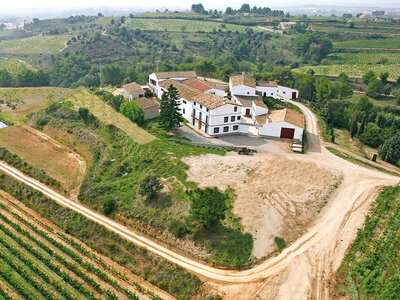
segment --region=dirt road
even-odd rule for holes
[[[343,174],[343,181],[308,232],[289,246],[278,255],[269,259],[250,269],[240,271],[219,269],[186,257],[159,244],[85,207],[58,194],[39,182],[23,174],[17,170],[5,164],[0,161],[0,170],[41,192],[58,203],[71,209],[102,225],[132,242],[210,281],[215,288],[224,292],[228,299],[252,299],[259,295],[262,299],[304,299],[308,297],[322,299],[329,299],[329,279],[331,274],[339,266],[347,248],[356,235],[357,230],[362,224],[371,204],[383,186],[399,183],[399,178],[355,165],[334,155],[324,148],[318,136],[317,119],[308,108],[301,104],[295,103],[302,109],[306,118],[310,149],[310,155],[300,155],[288,154],[288,157],[313,162],[322,167],[338,171]],[[269,284],[270,279],[275,284]]]

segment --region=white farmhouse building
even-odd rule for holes
[[[256,117],[257,124],[261,125],[258,129],[258,135],[261,136],[273,138],[281,138],[297,140],[302,140],[303,133],[305,126],[304,116],[299,113],[289,109],[283,109],[272,111],[266,118],[264,114],[264,116]]]
[[[172,71],[170,72],[156,72],[149,75],[149,86],[153,91],[154,94],[159,98],[161,98],[162,92],[161,88],[160,87],[161,83],[166,80],[171,79],[178,81],[182,81],[189,78],[196,78],[197,76],[196,72],[194,71]]]
[[[266,81],[262,82],[257,82],[256,91],[262,95],[262,96],[271,97],[277,99],[294,99],[298,98],[298,90],[293,89],[288,87],[278,85],[275,81]]]
[[[232,97],[236,95],[241,96],[256,96],[256,80],[253,78],[246,76],[244,73],[241,75],[230,76],[229,81],[229,89],[231,93]]]
[[[135,82],[131,82],[131,83],[123,85],[123,93],[125,98],[131,101],[145,96],[145,91],[140,85]]]

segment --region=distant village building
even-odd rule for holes
[[[283,30],[292,28],[295,24],[296,26],[296,22],[292,22],[294,21],[290,22],[280,22],[278,26],[279,28],[283,29]]]
[[[123,89],[124,97],[130,101],[145,96],[145,91],[140,85],[135,82],[133,82],[123,85]]]

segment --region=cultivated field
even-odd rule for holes
[[[321,24],[315,24],[317,25],[312,24],[312,29],[319,31],[337,31],[341,32],[345,31],[357,33],[357,32],[366,33],[392,34],[399,34],[400,36],[400,28],[392,27],[369,26],[365,26],[357,25],[353,27],[355,28],[350,28],[349,25],[333,26],[329,26]]]
[[[37,36],[26,38],[14,40],[6,40],[0,41],[0,53],[24,54],[43,53],[55,53],[61,50],[70,37],[69,35],[55,35],[53,36]]]
[[[355,40],[336,42],[334,43],[334,47],[337,48],[369,48],[390,49],[399,49],[400,51],[400,39],[398,38],[388,38],[384,39],[371,39],[359,40]]]
[[[339,62],[345,64],[383,64],[387,65],[394,64],[400,64],[400,51],[380,52],[376,52],[368,51],[370,52],[358,53],[336,53],[328,55],[328,59],[334,62]]]
[[[364,75],[367,71],[372,70],[377,74],[385,72],[389,72],[389,80],[395,81],[400,75],[400,65],[398,64],[385,65],[381,64],[345,64],[335,64],[331,65],[307,66],[304,66],[298,69],[299,71],[304,73],[311,69],[314,70],[316,75],[338,76],[341,72],[346,73],[349,77],[360,78]]]
[[[43,170],[51,177],[60,182],[62,187],[67,193],[71,193],[74,199],[79,191],[79,187],[85,173],[86,162],[80,156],[73,152],[67,147],[63,146],[44,134],[33,129],[27,126],[14,125],[0,130],[0,147],[4,147],[11,152],[16,154],[33,166],[38,169]]]
[[[7,70],[10,74],[14,76],[21,73],[21,72],[27,68],[34,69],[33,67],[26,63],[22,61],[16,59],[10,58],[6,58],[0,57],[0,70],[3,69]]]
[[[4,299],[10,298],[43,299],[140,299],[154,299],[146,290],[154,291],[164,296],[165,294],[139,278],[127,270],[92,250],[59,228],[6,193],[0,190],[0,296]]]
[[[115,111],[112,107],[108,105],[98,97],[92,94],[87,90],[83,89],[69,99],[70,100],[79,107],[84,107],[88,109],[99,119],[106,124],[112,124],[114,125],[123,131],[136,142],[140,144],[148,143],[155,139],[155,137],[137,125],[121,114]]]
[[[49,101],[54,100],[54,101],[61,100],[71,95],[76,90],[62,88],[44,87],[37,88],[0,88],[0,98],[6,102],[9,100],[16,105],[16,109],[12,109],[5,103],[0,105],[1,115],[7,119],[16,122],[24,119],[26,115],[32,112],[37,111],[45,107]]]
[[[188,32],[196,32],[201,31],[205,32],[222,31],[236,31],[243,32],[246,30],[247,26],[236,25],[232,24],[225,24],[216,22],[212,22],[192,20],[170,19],[129,19],[126,23],[127,28],[132,30],[137,29],[153,31],[165,31]]]

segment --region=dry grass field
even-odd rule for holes
[[[112,107],[108,105],[97,96],[92,94],[86,89],[82,89],[77,93],[70,98],[70,99],[76,106],[80,107],[84,107],[88,109],[92,113],[101,121],[106,124],[112,124],[122,130],[136,142],[142,144],[148,143],[155,139],[155,137],[137,125],[121,114],[115,111]]]

